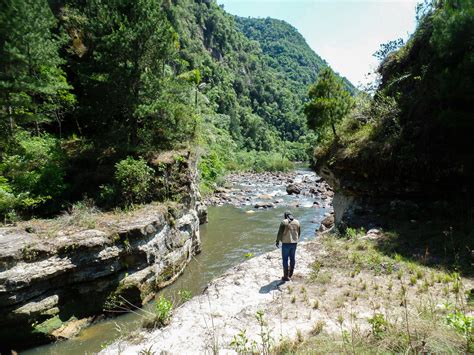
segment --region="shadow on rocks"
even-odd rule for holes
[[[277,290],[281,291],[279,287],[285,283],[285,282],[280,279],[276,280],[275,280],[266,285],[261,287],[259,291],[259,293],[264,294]]]

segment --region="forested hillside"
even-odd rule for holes
[[[318,76],[319,72],[328,67],[328,63],[324,60],[311,49],[302,35],[292,26],[286,22],[281,20],[269,18],[252,18],[236,17],[237,24],[243,33],[250,39],[257,41],[260,45],[264,54],[266,55],[265,59],[269,66],[282,73],[283,73],[287,86],[301,95],[307,95],[308,86],[314,83]],[[348,91],[355,92],[354,86],[345,78],[343,79]]]
[[[136,193],[151,190],[159,173],[149,164],[160,151],[200,145],[204,154],[200,165],[203,180],[208,187],[227,169],[285,169],[288,160],[303,160],[315,136],[308,133],[302,107],[306,86],[326,64],[308,48],[301,36],[291,27],[279,21],[266,23],[266,31],[278,33],[280,40],[273,38],[271,45],[263,35],[251,40],[244,35],[249,30],[241,19],[237,22],[214,1],[196,0],[84,1],[72,0],[57,1],[3,0],[2,5],[0,39],[0,101],[1,113],[0,215],[13,221],[19,215],[52,214],[87,196],[103,207],[124,203],[123,195],[129,196],[127,203],[148,202],[151,194]],[[279,41],[284,49],[284,55],[268,56]]]

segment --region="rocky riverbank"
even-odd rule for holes
[[[273,208],[279,206],[285,205],[289,207],[314,207],[331,209],[332,199],[334,193],[331,187],[323,180],[313,173],[302,170],[301,171],[284,173],[280,172],[271,172],[255,173],[247,172],[230,174],[226,176],[223,186],[216,189],[214,194],[204,199],[204,204],[217,206],[224,205],[232,205],[238,207],[250,206],[256,209]]]
[[[291,172],[267,172],[259,173],[245,172],[229,174],[225,178],[223,186],[216,189],[215,193],[203,199],[203,204],[214,206],[231,205],[240,208],[245,208],[248,214],[259,210],[282,207],[290,210],[296,208],[316,208],[325,210],[324,219],[311,221],[319,224],[319,231],[323,232],[332,228],[335,222],[333,203],[334,191],[324,180],[313,172],[305,170],[298,170]]]
[[[281,258],[278,250],[251,259],[229,270],[220,277],[211,282],[201,295],[195,297],[174,311],[170,324],[164,328],[124,335],[121,339],[101,352],[101,354],[136,354],[142,352],[177,354],[290,352],[302,344],[302,352],[318,351],[329,352],[333,349],[343,350],[358,346],[357,350],[370,349],[368,344],[396,330],[395,345],[414,349],[462,351],[465,347],[463,336],[454,329],[446,326],[446,320],[454,305],[467,302],[465,292],[474,286],[473,280],[450,275],[441,271],[387,256],[376,249],[376,245],[384,240],[384,232],[372,229],[366,234],[347,239],[336,238],[330,235],[322,236],[315,241],[300,244],[297,251],[297,269],[291,282],[281,283]],[[323,349],[309,342],[315,339],[321,342]],[[472,315],[472,306],[465,306],[464,312]],[[374,318],[381,323],[380,328],[373,326]],[[422,308],[428,312],[424,318],[419,313]],[[406,337],[406,324],[411,335]]]
[[[122,339],[104,350],[100,354],[136,354],[146,348],[155,353],[166,352],[172,354],[186,354],[211,353],[217,350],[222,351],[231,350],[230,344],[234,336],[244,329],[250,340],[258,340],[259,326],[255,318],[257,311],[262,311],[266,320],[270,322],[269,327],[275,327],[279,330],[278,323],[284,319],[279,316],[275,316],[282,307],[282,296],[286,294],[290,283],[284,284],[280,281],[281,273],[280,251],[275,251],[254,258],[229,270],[220,277],[211,282],[202,294],[193,298],[177,309],[174,313],[169,326],[150,332],[144,331]],[[318,251],[317,243],[311,242],[300,245],[298,252],[298,267],[295,276],[295,280],[303,280],[311,273],[310,265]],[[301,322],[300,318],[291,316],[291,320],[286,319],[283,334],[294,336],[297,330],[310,330],[311,322]]]

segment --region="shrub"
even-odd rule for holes
[[[446,316],[446,321],[447,319],[447,324],[453,328],[458,332],[463,335],[466,340],[466,349],[468,353],[474,350],[474,317],[466,314],[459,310],[455,310]]]
[[[135,159],[130,156],[122,160],[115,165],[115,179],[118,185],[120,193],[124,199],[125,204],[128,205],[135,203],[141,203],[145,202],[148,195],[154,173],[153,169],[149,167],[144,159]]]
[[[178,294],[182,302],[185,302],[191,299],[192,298],[192,294],[191,291],[187,290],[180,290],[179,289]]]
[[[59,140],[47,134],[34,136],[24,131],[18,131],[15,135],[14,140],[9,149],[3,156],[0,165],[0,214],[4,216],[11,211],[25,211],[41,206],[44,214],[60,208],[61,197],[68,186],[64,181],[65,172],[64,153],[59,144]]]
[[[253,170],[257,172],[268,171],[288,171],[293,167],[292,163],[281,155],[277,153],[258,152],[255,162],[255,166],[254,164]]]
[[[387,329],[388,324],[383,314],[379,313],[375,313],[373,317],[369,318],[368,321],[371,326],[372,333],[376,338],[380,338]]]
[[[218,178],[224,174],[225,170],[224,164],[219,156],[216,152],[212,152],[203,156],[199,163],[199,168],[201,183],[201,189],[207,190],[212,188],[213,185],[217,182]]]
[[[100,193],[99,191],[99,198],[98,200],[101,205],[108,207],[113,206],[116,204],[117,200],[117,189],[114,185],[108,184],[107,184],[99,186]]]
[[[145,328],[150,329],[162,327],[168,324],[172,313],[173,305],[171,301],[161,295],[157,301],[155,305],[154,312],[150,312],[150,313],[144,320],[142,326]]]
[[[155,307],[156,319],[159,323],[163,325],[167,324],[171,315],[172,310],[173,306],[170,300],[162,296],[160,296],[157,302]]]
[[[228,165],[228,170],[239,170],[260,172],[267,171],[287,171],[293,168],[293,164],[289,160],[278,153],[261,151],[241,151],[236,154],[235,160],[232,164]]]

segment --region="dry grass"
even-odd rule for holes
[[[273,348],[275,354],[296,353],[403,353],[410,352],[449,353],[460,353],[474,350],[472,334],[462,332],[449,325],[447,320],[450,314],[457,311],[473,320],[474,307],[466,293],[474,286],[472,280],[461,278],[456,274],[451,274],[439,269],[431,268],[405,260],[399,256],[390,257],[381,253],[375,246],[375,242],[356,235],[349,239],[339,239],[333,236],[321,236],[322,250],[313,266],[313,271],[308,279],[292,283],[294,289],[303,289],[307,299],[314,300],[305,304],[297,299],[295,306],[304,311],[305,307],[311,310],[315,324],[302,340],[292,341],[285,339]]]
[[[164,204],[154,203],[144,206],[136,206],[126,209],[118,209],[105,213],[99,210],[91,201],[85,200],[72,205],[68,211],[64,211],[61,215],[53,219],[32,219],[28,221],[19,222],[16,227],[22,229],[32,232],[41,238],[53,238],[59,235],[69,235],[81,231],[91,229],[101,230],[111,234],[120,230],[127,224],[133,224],[149,216],[166,213],[169,205],[173,208],[173,203]]]

